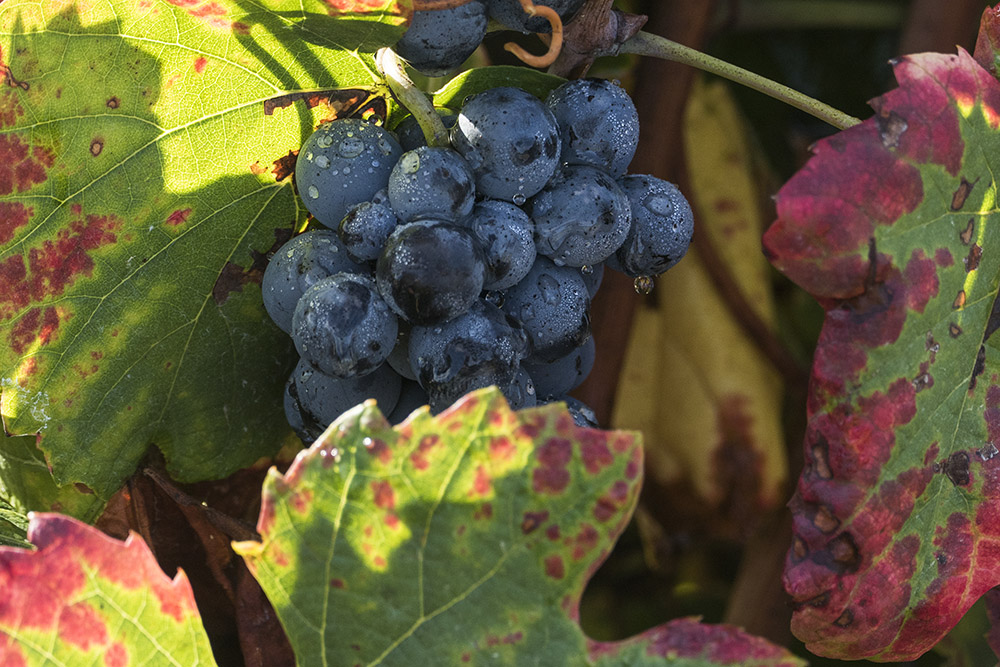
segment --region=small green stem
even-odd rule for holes
[[[859,119],[853,117],[786,86],[726,62],[662,37],[644,32],[640,32],[621,45],[620,52],[655,57],[688,65],[722,77],[758,91],[784,102],[840,129],[844,129],[860,123]]]
[[[436,112],[430,99],[420,90],[415,85],[405,73],[395,52],[386,47],[379,50],[376,55],[376,66],[387,82],[397,101],[409,111],[417,121],[427,141],[428,146],[437,147],[447,147],[449,143],[448,133],[440,117]]]

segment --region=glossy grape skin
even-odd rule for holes
[[[373,261],[378,258],[389,236],[399,222],[390,206],[371,201],[357,204],[349,208],[347,213],[338,226],[337,233],[349,255],[355,262]]]
[[[426,138],[416,118],[412,115],[408,115],[396,125],[394,130],[404,151],[409,151],[427,144]],[[454,110],[443,108],[435,109],[446,129],[450,131],[457,121],[458,115]]]
[[[532,350],[529,358],[534,362],[550,362],[560,358],[586,342],[591,333],[589,313],[590,299],[586,285],[578,269],[571,267],[559,267],[546,258],[539,256],[525,279],[506,292],[502,309],[521,323],[528,336]]]
[[[400,318],[398,321],[398,331],[396,341],[392,351],[386,359],[386,363],[390,365],[396,373],[400,375],[404,380],[416,381],[416,375],[409,363],[409,338],[411,326],[407,321]]]
[[[374,398],[383,414],[388,413],[394,409],[400,393],[402,379],[385,364],[374,371],[364,376],[341,379],[328,376],[315,369],[305,361],[301,359],[291,375],[303,415],[314,421],[323,430],[344,412],[370,398]]]
[[[480,196],[522,204],[545,185],[558,168],[561,148],[558,127],[553,115],[541,101],[523,90],[509,87],[492,88],[467,99],[451,132],[451,141],[455,149],[464,156],[475,174],[477,192]]]
[[[631,221],[631,212],[628,197],[615,181],[605,172],[590,166],[577,165],[564,167],[531,201],[529,211],[535,225],[535,243],[537,252],[549,258],[557,264],[578,267],[600,263],[613,254],[627,238]]]
[[[501,389],[508,403],[511,410],[518,410],[533,407],[537,404],[537,393],[532,379],[529,374],[524,368],[520,368],[512,383]]]
[[[534,223],[521,209],[507,202],[495,200],[486,200],[476,205],[471,216],[465,224],[474,234],[484,251],[487,269],[487,279],[484,285],[484,290],[504,290],[514,285],[526,275],[535,261],[536,251],[533,236]]]
[[[386,187],[392,169],[403,152],[396,138],[388,131],[364,120],[353,118],[345,118],[322,124],[304,142],[296,159],[295,182],[301,199],[308,210],[320,223],[335,230],[350,206],[370,199],[381,189]]]
[[[505,387],[515,380],[520,362],[527,352],[527,342],[524,332],[497,307],[481,300],[473,304],[466,313],[448,322],[438,325],[412,327],[410,343],[410,364],[417,374],[419,384],[429,393],[431,410],[439,413],[469,391],[492,385]]]
[[[373,371],[383,363],[395,344],[397,333],[397,319],[379,294],[374,281],[365,276],[340,272],[321,281],[311,287],[299,301],[294,314],[291,336],[299,355],[318,370],[333,377],[346,378],[364,375]]]
[[[685,197],[674,184],[648,175],[630,175],[618,180],[628,198],[632,214],[632,225],[625,240],[612,258],[608,260],[609,266],[634,278],[660,275],[676,264],[686,253],[692,239],[694,228],[693,212]]]
[[[565,395],[583,383],[593,367],[595,360],[595,344],[592,336],[581,346],[573,350],[568,354],[552,362],[546,363],[533,363],[526,360],[522,366],[530,375],[533,381],[537,395],[544,398],[548,398]]]
[[[570,164],[585,164],[600,168],[617,178],[625,173],[635,153],[639,139],[639,124],[637,111],[627,92],[610,81],[599,79],[576,79],[565,83],[552,91],[545,101],[559,124],[563,161]]]
[[[308,445],[315,441],[322,434],[323,430],[312,417],[303,410],[299,401],[293,373],[286,382],[283,394],[283,403],[286,419],[296,434],[304,444]]]
[[[490,16],[507,27],[521,32],[550,33],[551,27],[548,21],[542,17],[532,17],[526,13],[518,0],[491,0],[490,9]],[[537,0],[534,4],[548,6],[558,13],[564,25],[571,22],[584,4],[586,0]]]
[[[347,272],[362,274],[370,273],[370,266],[352,261],[343,244],[334,231],[322,229],[310,231],[293,237],[274,253],[270,260],[262,278],[261,289],[265,310],[278,327],[287,333],[291,331],[293,314],[299,298],[315,283],[336,273]]]
[[[379,291],[392,310],[412,324],[427,324],[449,320],[465,312],[478,298],[485,280],[486,270],[482,251],[471,232],[448,222],[427,220],[400,226],[394,231],[377,263],[376,278]]]
[[[475,201],[475,178],[470,167],[461,155],[450,149],[422,146],[403,154],[391,172],[387,187],[391,208],[402,221],[412,221],[424,219],[446,220],[456,222],[464,220],[472,211]]]
[[[442,76],[460,66],[479,46],[486,34],[488,19],[486,2],[482,0],[469,0],[465,4],[449,9],[415,11],[408,30],[397,43],[394,50],[415,69],[429,77]]]
[[[392,412],[386,416],[390,424],[396,425],[402,422],[416,410],[429,404],[429,398],[426,391],[415,381],[403,379],[402,388],[397,404]]]

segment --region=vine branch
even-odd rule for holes
[[[836,109],[789,87],[714,57],[659,36],[644,32],[640,32],[622,45],[620,52],[654,57],[685,64],[722,77],[753,89],[784,102],[842,130],[860,124],[860,120]]]

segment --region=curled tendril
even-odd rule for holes
[[[551,35],[548,42],[548,49],[546,53],[539,56],[531,54],[516,43],[509,42],[504,45],[504,49],[513,54],[527,65],[540,68],[550,66],[557,58],[561,50],[563,39],[563,25],[558,13],[551,8],[543,5],[536,5],[530,0],[520,0],[521,6],[529,16],[539,16],[547,20],[551,27]]]

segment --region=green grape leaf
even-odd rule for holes
[[[490,66],[467,70],[457,75],[434,94],[433,101],[436,106],[460,110],[466,97],[497,87],[510,86],[520,88],[544,100],[551,90],[564,83],[565,79],[539,71],[523,67],[509,66]]]
[[[0,496],[0,546],[16,546],[23,547],[31,545],[26,540],[28,524],[27,516],[11,504],[4,498]]]
[[[69,484],[61,486],[56,483],[45,461],[43,454],[36,445],[37,436],[19,436],[0,439],[0,497],[8,502],[24,515],[32,511],[55,512],[69,515],[89,523],[96,521],[106,503],[82,484]]]
[[[190,586],[182,570],[172,580],[162,571],[145,543],[135,533],[122,543],[81,522],[63,515],[41,513],[32,515],[27,537],[36,550],[0,547],[0,588],[4,593],[0,605],[0,665],[46,664],[65,665],[100,664],[124,667],[131,664],[194,665],[215,665]]]
[[[390,664],[699,665],[798,665],[786,652],[732,628],[704,626],[689,620],[674,621],[623,643],[588,642],[577,623],[579,600],[586,582],[606,556],[630,518],[637,499],[642,471],[642,449],[638,435],[577,428],[563,405],[553,405],[512,413],[498,390],[491,388],[471,393],[435,418],[422,409],[393,430],[371,401],[345,414],[311,447],[300,455],[284,476],[272,470],[265,482],[258,528],[262,541],[235,543],[275,608],[301,664]]]
[[[1000,153],[1000,83],[963,50],[956,55],[919,54],[894,61],[898,88],[873,101],[875,116],[816,145],[812,159],[777,195],[778,219],[765,235],[765,249],[776,266],[820,300],[827,313],[815,354],[809,396],[804,468],[793,500],[794,540],[786,561],[785,585],[796,603],[792,630],[816,654],[849,659],[912,660],[934,646],[985,592],[1000,583],[1000,341],[993,335],[1000,324],[1000,217],[997,206],[997,157]]]
[[[134,470],[151,443],[162,449],[170,473],[183,482],[222,477],[276,450],[288,430],[281,408],[281,386],[294,361],[289,341],[264,315],[258,286],[269,250],[276,248],[306,216],[287,177],[298,148],[324,110],[310,99],[288,100],[291,93],[378,85],[372,54],[361,49],[394,42],[412,10],[396,0],[142,0],[104,0],[93,3],[5,1],[0,10],[0,196],[0,382],[4,425],[11,434],[38,434],[58,485],[82,481],[105,501]],[[276,97],[289,104],[265,105]]]

